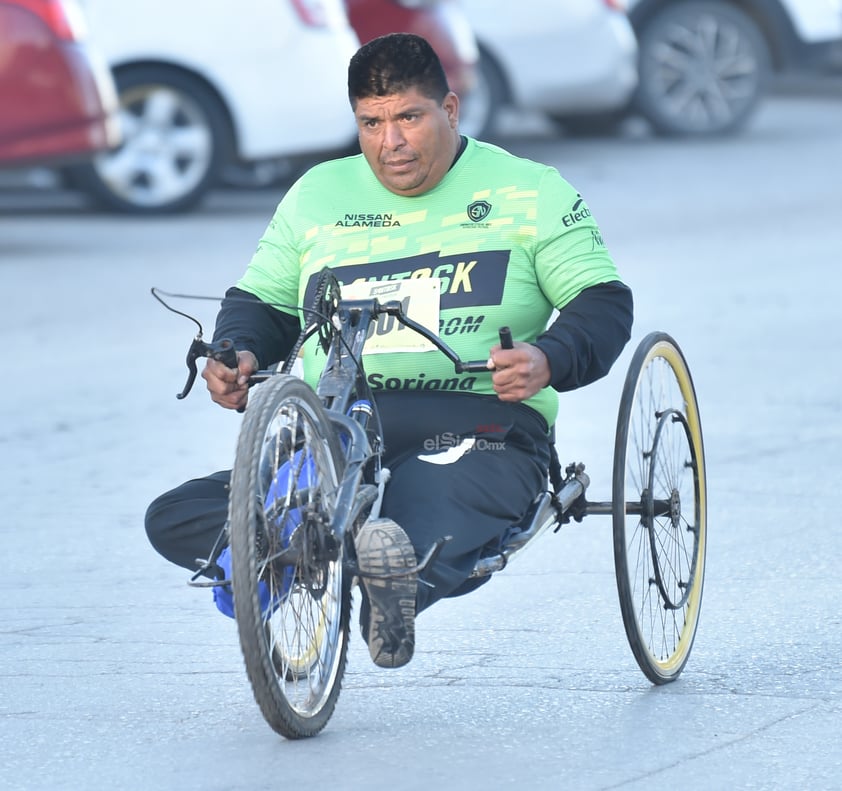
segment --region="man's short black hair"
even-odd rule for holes
[[[424,96],[442,102],[449,91],[446,75],[437,54],[425,39],[417,35],[404,33],[392,33],[374,39],[361,47],[351,60],[348,71],[348,94],[353,108],[359,99],[377,96],[388,96],[415,88]]]

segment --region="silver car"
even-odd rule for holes
[[[510,0],[461,0],[477,38],[480,51],[479,79],[474,91],[464,98],[460,126],[467,134],[481,137],[493,133],[500,109],[506,107],[541,113],[572,128],[599,124],[627,106],[637,84],[637,44],[631,25],[619,0],[530,0],[525,4]]]

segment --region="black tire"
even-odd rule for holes
[[[128,67],[114,74],[120,100],[124,142],[117,150],[97,155],[91,163],[70,168],[71,182],[107,209],[134,214],[156,214],[184,211],[196,206],[218,180],[223,166],[230,157],[232,134],[227,112],[218,98],[204,83],[182,72],[164,67]]]
[[[462,133],[474,138],[483,139],[494,136],[501,108],[508,103],[508,92],[504,78],[494,59],[486,52],[481,49],[476,71],[477,77],[474,89],[466,97],[461,97],[459,129]]]
[[[639,82],[634,101],[635,109],[649,121],[656,133],[669,136],[721,135],[735,131],[747,122],[767,88],[771,73],[771,59],[769,47],[761,31],[751,18],[733,4],[716,0],[687,0],[667,3],[653,16],[648,17],[637,32],[639,45]]]
[[[253,390],[239,437],[231,481],[229,523],[235,615],[246,669],[256,700],[267,722],[277,732],[290,739],[314,736],[327,725],[338,700],[347,657],[350,610],[350,580],[344,572],[345,541],[333,541],[328,527],[336,505],[337,483],[341,474],[342,456],[336,435],[317,396],[310,387],[296,377],[278,373]]]
[[[644,675],[655,684],[665,684],[678,678],[689,657],[698,625],[704,580],[707,524],[706,472],[702,433],[694,385],[685,358],[674,340],[666,333],[651,333],[640,343],[630,364],[620,402],[615,441],[612,506],[615,572],[623,622],[630,647]]]

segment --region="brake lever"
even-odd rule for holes
[[[182,391],[176,395],[177,399],[184,399],[192,389],[197,373],[197,366],[196,362],[199,357],[213,359],[222,363],[228,368],[237,369],[237,354],[233,342],[229,339],[222,339],[218,341],[209,343],[203,341],[201,330],[193,340],[187,354],[186,361],[189,373],[186,383]]]

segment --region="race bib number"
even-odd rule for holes
[[[439,326],[440,294],[441,281],[437,278],[416,278],[384,282],[358,281],[343,285],[341,289],[342,298],[365,299],[376,298],[381,302],[400,300],[405,315],[437,334]],[[391,316],[381,315],[371,327],[364,349],[365,354],[405,352],[421,352],[436,349],[432,343]]]

